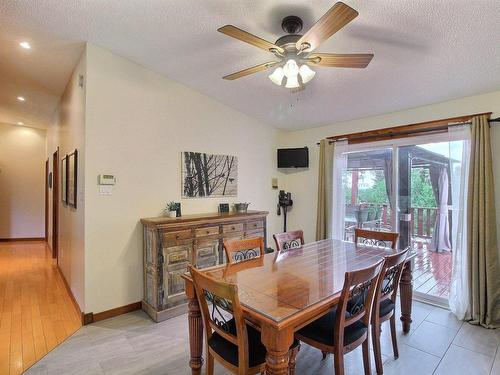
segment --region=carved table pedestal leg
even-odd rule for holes
[[[266,359],[266,370],[265,374],[270,375],[287,375],[289,370],[289,350],[292,343],[294,335],[292,329],[287,328],[280,330],[278,330],[274,327],[267,325],[263,325],[261,328],[261,339],[267,350]]]
[[[200,307],[193,286],[192,285],[187,285],[186,292],[188,299],[188,317],[189,331],[190,353],[190,359],[189,364],[192,374],[195,375],[201,374],[201,369],[203,362],[202,354],[203,340],[203,325]]]
[[[411,318],[412,302],[413,285],[412,272],[412,265],[410,260],[404,266],[401,278],[400,285],[401,311],[401,317],[403,332],[405,333],[409,333],[412,320]]]

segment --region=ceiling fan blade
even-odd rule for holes
[[[276,50],[281,53],[284,53],[284,50],[280,47],[274,44],[252,34],[238,28],[232,25],[227,25],[218,29],[218,31],[224,34],[255,46],[266,51]]]
[[[233,80],[252,74],[265,70],[279,63],[280,62],[274,61],[270,61],[272,62],[267,62],[256,66],[239,71],[223,77],[223,79],[229,80]]]
[[[332,67],[349,68],[365,68],[370,62],[374,56],[373,54],[335,54],[319,53],[315,53],[307,56],[308,64],[316,66]]]
[[[345,4],[341,2],[338,2],[331,8],[297,41],[296,46],[298,50],[304,49],[303,43],[309,47],[305,50],[308,52],[312,51],[318,47],[322,43],[358,16],[358,12]]]

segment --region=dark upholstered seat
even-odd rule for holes
[[[298,333],[301,335],[326,345],[334,346],[334,325],[336,317],[336,307],[327,314],[299,330]],[[354,342],[364,335],[363,334],[367,332],[367,327],[362,321],[358,321],[346,327],[344,331],[344,347]],[[351,316],[347,313],[346,313],[346,318]]]
[[[382,317],[386,315],[390,312],[395,309],[395,305],[392,301],[391,299],[387,299],[380,302],[380,307],[379,316]]]
[[[228,362],[235,366],[239,367],[238,360],[238,347],[234,344],[224,338],[216,332],[214,332],[208,342],[208,345],[218,354]],[[251,326],[247,325],[248,344],[249,352],[249,367],[253,367],[265,363],[266,349],[263,343],[262,345],[260,332]],[[227,324],[231,334],[236,335],[236,327],[234,319],[231,319]],[[291,347],[292,348],[299,344],[298,340],[295,340]]]

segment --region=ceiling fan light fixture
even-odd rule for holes
[[[316,72],[311,69],[310,68],[308,65],[305,64],[300,66],[299,73],[302,79],[303,84],[304,84],[308,82],[312,79],[313,79],[316,73]]]
[[[299,81],[298,80],[297,75],[295,76],[287,77],[286,83],[285,87],[288,88],[296,88],[300,87]]]
[[[282,82],[285,75],[282,67],[277,67],[274,71],[273,73],[268,76],[271,81],[277,85],[280,86],[282,85]]]
[[[299,68],[295,60],[291,59],[288,59],[283,68],[283,72],[286,77],[289,78],[293,77],[297,78],[297,76],[299,72]]]

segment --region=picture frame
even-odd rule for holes
[[[176,202],[175,204],[176,210],[175,208],[176,212],[176,217],[181,217],[181,204],[180,202]]]
[[[68,204],[68,193],[67,195],[68,187],[68,181],[67,177],[68,173],[68,155],[66,155],[62,158],[61,163],[61,199],[64,204]]]
[[[181,190],[181,199],[194,198],[227,197],[236,197],[238,193],[238,160],[237,156],[212,154],[200,152],[191,152],[183,151],[181,154],[181,179],[182,183]]]
[[[78,152],[76,148],[73,152],[67,155],[67,204],[71,207],[77,209],[77,176]]]
[[[228,213],[229,211],[229,204],[227,203],[220,203],[219,206],[219,213]]]

